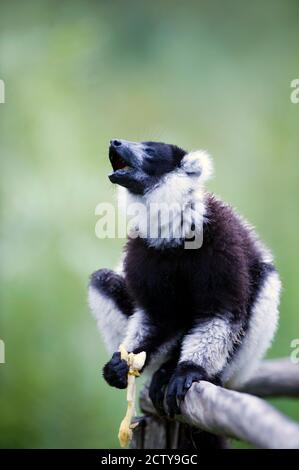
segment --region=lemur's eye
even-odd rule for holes
[[[145,150],[148,155],[153,156],[154,156],[156,152],[155,151],[155,150],[149,147],[146,147]]]

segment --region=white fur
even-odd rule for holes
[[[124,276],[124,262],[125,254],[124,252],[121,256],[120,260],[115,269],[115,272],[121,276]]]
[[[269,348],[277,329],[279,313],[278,309],[281,287],[281,283],[278,274],[272,271],[268,276],[262,288],[252,309],[249,325],[248,329],[240,347],[236,353],[233,360],[224,371],[223,378],[227,385],[233,388],[245,383],[251,377],[258,366],[260,360]]]
[[[209,374],[214,375],[221,371],[226,365],[234,344],[240,340],[242,332],[233,327],[229,319],[229,313],[226,318],[217,317],[210,320],[198,321],[197,325],[185,337],[182,344],[182,350],[180,358],[180,362],[186,361],[190,361],[203,367]]]
[[[147,239],[149,245],[158,248],[165,246],[177,246],[184,240],[196,235],[197,239],[202,233],[203,223],[205,219],[205,195],[202,184],[212,175],[212,162],[209,155],[205,151],[190,152],[182,159],[181,166],[165,175],[158,184],[144,195],[136,195],[132,194],[124,188],[119,188],[118,194],[119,198],[119,208],[125,210],[128,214],[128,208],[135,205],[138,215],[134,220],[135,224],[131,228],[130,237],[140,236]],[[195,225],[195,231],[190,228]]]
[[[173,349],[178,343],[178,341],[181,335],[177,335],[177,336],[162,344],[155,353],[153,353],[150,359],[150,361],[146,368],[146,373],[151,374],[155,371],[164,363],[171,358],[171,354],[173,350]]]
[[[127,328],[128,320],[115,305],[114,301],[103,295],[90,285],[88,293],[88,300],[90,308],[97,322],[97,325],[102,334],[107,350],[111,353],[117,351],[119,346],[123,339]]]
[[[151,335],[152,326],[148,323],[148,319],[145,313],[139,308],[134,314],[129,317],[128,322],[127,328],[124,340],[122,342],[127,351],[131,352],[142,344],[143,340]]]
[[[162,235],[148,238],[149,244],[154,247],[168,246],[170,245],[175,246],[179,244],[186,238],[191,237],[191,227],[193,222],[197,231],[202,232],[204,216],[205,215],[204,194],[201,185],[185,173],[180,171],[170,173],[164,178],[164,182],[146,195],[146,202],[147,212],[150,216],[150,227],[154,234],[158,233]],[[140,220],[138,229],[141,236],[146,238],[146,226],[143,224],[148,220]],[[162,218],[157,217],[162,214]],[[165,212],[162,211],[165,206]]]
[[[181,163],[181,167],[186,173],[190,174],[199,175],[201,182],[205,182],[212,177],[214,171],[213,164],[211,157],[206,151],[202,150],[196,150],[198,151],[193,151],[184,156]]]

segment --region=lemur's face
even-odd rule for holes
[[[174,145],[155,142],[132,142],[124,140],[111,140],[109,150],[109,157],[113,170],[109,177],[110,181],[125,187],[131,192],[137,194],[143,194],[157,184],[160,178],[179,167],[182,160],[187,152]]]

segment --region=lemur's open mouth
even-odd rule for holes
[[[108,176],[109,180],[114,184],[117,184],[126,188],[130,191],[137,194],[142,194],[143,190],[145,175],[140,168],[140,165],[137,154],[141,152],[140,146],[138,143],[121,140],[111,140],[109,148],[109,159],[111,163],[113,171]]]
[[[122,156],[120,156],[115,147],[110,146],[109,151],[109,157],[112,167],[114,171],[121,170],[123,169],[126,170],[131,168]]]

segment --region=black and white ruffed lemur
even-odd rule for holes
[[[120,184],[122,197],[126,194],[127,201],[143,203],[147,209],[154,203],[178,204],[182,208],[191,208],[191,212],[182,210],[173,213],[169,222],[174,228],[180,225],[185,227],[181,237],[148,237],[144,217],[153,225],[157,224],[157,210],[141,216],[136,224],[134,236],[128,238],[121,267],[116,271],[101,269],[92,274],[89,289],[89,304],[113,358],[103,368],[104,379],[113,387],[126,388],[128,365],[120,357],[118,346],[123,343],[127,350],[136,353],[145,350],[147,355],[145,367],[153,373],[150,386],[150,396],[156,409],[163,414],[166,401],[166,412],[171,416],[180,412],[180,404],[193,382],[204,380],[232,387],[242,384],[252,376],[259,361],[271,343],[278,323],[278,312],[281,284],[270,253],[259,240],[254,231],[231,207],[204,190],[204,184],[212,174],[212,160],[205,151],[187,152],[174,145],[151,142],[136,143],[123,140],[114,140],[110,142],[109,155],[113,170],[109,177],[112,183]],[[202,236],[202,247],[186,250],[185,243],[189,232],[193,234],[198,230]]]

